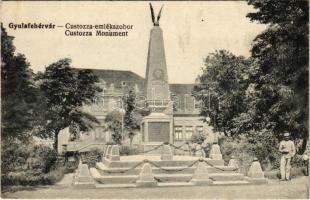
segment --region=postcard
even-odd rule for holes
[[[293,1],[246,0],[242,1],[8,1],[2,1],[1,45],[1,198],[52,199],[255,199],[309,199],[308,169],[309,132],[309,67],[309,6],[307,0]]]

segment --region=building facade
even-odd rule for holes
[[[137,101],[143,102],[145,100],[144,95],[144,87],[145,79],[142,77],[130,71],[92,69],[93,73],[99,78],[98,86],[102,88],[102,92],[97,94],[91,105],[84,105],[83,110],[92,114],[99,120],[100,124],[95,127],[91,131],[79,134],[79,138],[71,141],[69,135],[69,129],[63,130],[60,135],[59,152],[80,150],[84,148],[86,150],[97,145],[104,144],[108,142],[112,142],[111,132],[107,131],[104,121],[108,113],[122,108],[123,106],[122,100],[124,96],[128,95],[129,91],[133,90],[137,97]],[[171,140],[174,144],[178,145],[191,140],[193,134],[199,133],[204,134],[208,139],[212,134],[212,129],[204,122],[202,117],[199,116],[201,104],[201,102],[197,102],[193,96],[191,95],[194,84],[169,84],[171,100],[173,101],[172,126],[172,136]],[[133,141],[134,145],[139,145],[143,140],[142,129],[137,133]],[[65,145],[65,149],[61,148]]]

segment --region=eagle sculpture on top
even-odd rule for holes
[[[159,19],[160,19],[163,6],[163,4],[158,14],[156,22],[155,19],[154,10],[151,3],[149,3],[151,12],[152,20],[154,26],[159,26]]]

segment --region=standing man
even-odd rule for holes
[[[279,147],[279,151],[280,151],[282,155],[281,156],[280,165],[281,179],[282,181],[286,180],[290,180],[291,159],[295,154],[296,152],[294,143],[291,139],[290,141],[290,133],[286,132],[284,134],[284,140],[281,141]]]

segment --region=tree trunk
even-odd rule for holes
[[[54,151],[55,149],[57,153],[58,151],[58,137],[60,130],[61,129],[56,129],[55,132],[54,145],[53,143]]]
[[[308,139],[308,134],[306,130],[303,136],[301,148],[299,149],[298,154],[303,155],[306,150]]]

